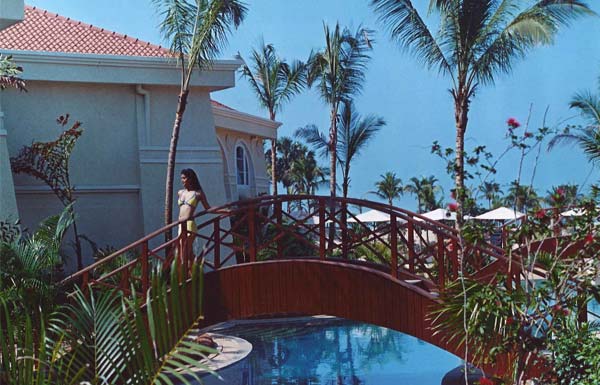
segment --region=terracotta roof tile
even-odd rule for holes
[[[157,57],[170,57],[170,51],[163,47],[155,45],[130,37],[67,18],[35,7],[26,6],[24,20],[0,32],[0,49],[13,50],[91,54]]]
[[[228,106],[216,101],[212,100],[211,101],[212,106],[217,107],[218,107],[233,111],[237,111],[236,110]]]

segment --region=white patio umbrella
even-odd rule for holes
[[[450,211],[442,208],[439,208],[423,214],[421,214],[421,215],[435,221],[446,220],[456,221],[456,213]]]
[[[390,215],[374,209],[373,209],[366,212],[356,215],[356,220],[353,218],[348,219],[348,222],[354,222],[359,221],[365,223],[388,222],[390,221]],[[397,217],[397,222],[402,223],[406,221]]]
[[[561,213],[560,216],[565,217],[575,217],[584,215],[586,212],[586,210],[582,208],[575,208],[571,209]]]
[[[484,220],[499,220],[503,221],[508,220],[513,220],[521,218],[525,216],[525,214],[519,212],[505,207],[500,207],[475,217],[473,219]]]

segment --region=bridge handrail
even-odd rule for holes
[[[358,247],[372,241],[383,242],[393,256],[388,269],[393,276],[397,276],[399,270],[408,263],[412,273],[421,273],[442,286],[448,272],[441,268],[437,273],[429,265],[435,261],[445,266],[447,259],[455,258],[457,250],[463,246],[456,229],[413,212],[386,204],[359,199],[308,195],[280,195],[276,196],[265,196],[229,203],[195,213],[194,220],[202,218],[202,222],[197,223],[198,233],[188,233],[185,219],[171,223],[126,246],[64,279],[63,284],[80,279],[87,285],[94,272],[124,254],[142,248],[140,256],[100,277],[96,281],[104,280],[121,275],[121,286],[135,279],[142,280],[142,290],[146,287],[152,259],[161,259],[163,263],[177,257],[185,268],[195,256],[186,255],[190,236],[206,239],[205,249],[200,257],[205,258],[212,251],[214,255],[213,263],[207,263],[212,269],[220,269],[219,257],[223,245],[232,251],[224,261],[239,253],[250,254],[250,262],[260,250],[278,243],[284,236],[289,235],[299,238],[293,231],[302,230],[308,235],[320,233],[319,245],[311,244],[314,249],[318,248],[323,259],[324,242],[338,248],[344,258],[348,257],[349,247]],[[373,230],[367,231],[367,235],[360,238],[352,238],[348,226],[348,216],[356,217],[347,206],[357,206],[377,210],[390,216],[390,221],[383,233]],[[287,219],[292,219],[290,229],[285,228],[283,204],[293,205],[303,201],[313,202],[318,208],[309,209],[304,218],[293,218],[286,212]],[[335,226],[343,228],[341,245],[336,245],[335,240],[327,239],[324,233],[325,224],[307,224],[311,217],[317,213],[323,219],[333,221]],[[488,259],[508,261],[502,249],[492,245],[479,243],[465,246],[472,252]],[[273,224],[278,232],[266,246],[258,244],[253,230],[261,219],[266,224]],[[417,256],[415,234],[422,231],[431,232],[435,235],[437,244],[420,245],[424,254]],[[149,250],[149,244],[167,232],[172,232],[176,227],[181,229],[180,235],[168,242],[160,242],[159,246]],[[251,213],[264,207],[273,209],[273,216]],[[402,245],[407,248],[409,256],[400,256],[398,248]],[[213,225],[213,234],[207,237],[200,232],[209,228]],[[138,266],[142,269],[141,278],[133,277]],[[456,271],[458,263],[454,261],[450,272]],[[248,234],[239,229],[244,226],[249,229]],[[406,239],[402,231],[402,227],[406,227]],[[358,222],[361,227],[367,228],[366,224]],[[398,219],[407,222],[398,225]],[[243,217],[233,224],[237,216]],[[158,252],[165,252],[164,256],[159,256]],[[449,250],[450,243],[455,251]],[[426,241],[420,235],[422,243]],[[403,257],[401,262],[398,256]]]

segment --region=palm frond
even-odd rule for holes
[[[307,126],[299,128],[295,131],[294,136],[300,138],[304,139],[308,144],[319,152],[319,156],[323,157],[327,157],[329,154],[330,147],[328,138],[324,134],[320,132],[317,126],[313,125],[307,125]]]
[[[440,46],[419,14],[412,4],[411,0],[371,0],[371,5],[374,7],[379,19],[388,29],[393,39],[404,49],[411,51],[418,60],[425,64],[429,68],[437,68],[440,73],[444,73],[451,74],[451,67]],[[441,7],[442,1],[438,1]]]
[[[575,95],[569,104],[570,108],[575,108],[579,110],[581,114],[587,121],[589,125],[594,125],[598,128],[600,128],[600,99],[598,95],[594,95],[589,91],[585,91],[574,94]]]

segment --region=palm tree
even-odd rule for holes
[[[3,384],[77,384],[81,383],[114,385],[126,383],[144,385],[151,384],[202,383],[198,373],[207,369],[202,360],[209,355],[217,352],[193,340],[193,334],[201,318],[202,267],[195,263],[191,279],[178,285],[178,268],[171,269],[171,284],[157,274],[152,277],[152,287],[144,298],[145,310],[141,310],[142,300],[127,297],[121,292],[106,290],[91,290],[87,295],[77,289],[68,305],[35,325],[30,321],[25,322],[22,328],[12,322],[12,305],[0,300],[0,355],[0,376]]]
[[[343,31],[337,22],[333,30],[324,24],[325,48],[315,54],[311,53],[308,70],[308,86],[317,83],[320,96],[330,109],[330,123],[328,144],[330,156],[330,195],[335,198],[337,185],[336,175],[338,130],[337,126],[339,109],[342,103],[349,100],[361,91],[365,75],[366,64],[370,57],[366,52],[372,48],[368,36],[371,31],[360,27],[354,34],[346,27]]]
[[[265,45],[264,40],[261,44],[260,51],[253,50],[252,55],[253,68],[252,69],[245,63],[242,69],[242,75],[247,78],[258,99],[261,106],[267,109],[270,120],[275,121],[277,112],[281,110],[283,104],[288,101],[302,90],[306,83],[306,68],[305,64],[299,61],[295,61],[291,65],[282,60],[277,57],[274,46],[270,44]],[[273,195],[277,195],[277,181],[275,169],[276,165],[276,138],[271,140],[271,175],[273,190]]]
[[[487,199],[488,203],[488,208],[490,209],[492,208],[492,204],[498,200],[498,196],[502,193],[499,183],[495,182],[485,182],[479,186],[479,191],[484,194],[485,199]]]
[[[360,153],[368,143],[375,135],[386,123],[383,119],[374,115],[369,115],[363,118],[355,110],[352,101],[344,101],[343,107],[340,114],[339,138],[337,144],[337,159],[342,171],[342,187],[343,197],[347,199],[350,182],[350,171],[352,162]],[[304,139],[316,149],[321,151],[321,154],[325,156],[329,155],[329,143],[325,136],[320,133],[317,127],[313,125],[309,125],[296,131],[296,135]]]
[[[276,161],[275,166],[276,183],[281,182],[289,195],[292,193],[292,186],[294,182],[292,174],[292,169],[294,162],[304,156],[309,151],[305,144],[295,141],[288,137],[282,137],[276,141],[276,151],[279,155],[275,157]],[[268,165],[272,170],[272,161],[274,157],[272,157],[272,149],[270,149],[265,152],[265,157]]]
[[[600,99],[598,95],[595,95],[588,91],[584,91],[576,94],[570,102],[570,107],[578,110],[586,123],[586,127],[575,128],[574,133],[569,126],[560,134],[554,137],[550,142],[548,147],[551,149],[558,143],[574,143],[580,146],[591,162],[597,162],[600,158]]]
[[[515,60],[523,57],[538,45],[551,43],[559,28],[579,16],[593,14],[585,2],[578,0],[539,0],[524,6],[525,1],[493,0],[430,0],[429,12],[439,14],[438,33],[433,33],[410,0],[370,0],[381,22],[387,26],[393,39],[403,48],[409,50],[430,69],[434,68],[451,78],[451,93],[454,101],[456,136],[455,166],[454,171],[456,197],[459,203],[457,226],[463,224],[462,205],[465,193],[464,178],[464,140],[467,127],[470,104],[479,86],[493,85],[497,74],[510,72]]]
[[[516,210],[522,212],[539,206],[540,199],[535,191],[532,186],[522,185],[517,182],[519,181],[512,181],[507,194],[504,198],[504,204],[512,207]]]
[[[44,220],[33,234],[29,236],[21,235],[10,237],[10,241],[0,241],[0,300],[14,304],[13,308],[17,312],[12,316],[20,321],[25,315],[39,322],[40,313],[53,311],[56,305],[59,291],[56,283],[58,274],[63,264],[63,259],[60,248],[66,232],[74,220],[74,214],[70,204],[59,215],[53,216]]]
[[[246,12],[246,6],[239,0],[152,0],[163,18],[160,25],[162,34],[171,44],[171,51],[177,56],[178,64],[181,68],[181,84],[172,132],[169,150],[165,194],[165,224],[172,223],[173,186],[175,162],[179,133],[187,103],[190,90],[190,80],[197,66],[200,70],[208,67],[224,45],[232,26],[237,28],[244,19]],[[170,231],[164,234],[168,241],[171,237]]]
[[[542,200],[548,205],[554,207],[563,207],[568,206],[575,205],[582,199],[582,195],[579,191],[579,186],[575,184],[562,184],[564,185],[554,186],[549,190],[548,189],[546,197]]]
[[[392,172],[387,172],[381,175],[380,174],[381,180],[375,183],[377,190],[372,193],[383,199],[387,200],[389,205],[392,206],[393,204],[393,200],[398,198],[403,195],[404,189],[401,179],[396,177],[396,174]]]
[[[294,161],[291,168],[291,179],[293,180],[292,191],[295,194],[302,194],[315,195],[318,188],[326,181],[326,177],[329,173],[329,171],[319,166],[315,157],[314,151],[307,151],[306,153]]]
[[[418,212],[430,211],[441,206],[441,199],[437,199],[437,193],[441,191],[441,187],[436,185],[438,181],[436,177],[432,175],[431,176],[418,178],[414,177],[410,178],[410,183],[404,187],[404,191],[416,195],[418,206]]]

